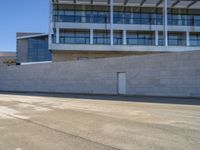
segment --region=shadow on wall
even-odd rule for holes
[[[65,98],[78,99],[76,98],[83,100],[100,100],[111,101],[115,101],[134,102],[150,103],[167,104],[172,104],[189,105],[200,105],[200,100],[199,98],[175,97],[162,97],[144,96],[132,96],[114,95],[106,95],[88,94],[74,94],[56,93],[39,93],[19,92],[15,93],[7,92],[0,92],[0,96],[2,94],[14,95],[19,96],[33,96],[46,97]]]

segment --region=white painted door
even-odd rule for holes
[[[118,79],[118,94],[126,94],[126,73],[118,73],[117,77]]]

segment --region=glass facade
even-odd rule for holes
[[[62,9],[64,10],[54,10],[54,21],[57,22],[66,22],[85,23],[109,23],[110,21],[109,11],[81,10],[66,10]],[[114,16],[114,23],[117,24],[135,24],[154,25],[162,25],[163,23],[163,16],[161,11],[153,12],[146,12],[142,10],[138,12],[115,11],[113,14]],[[177,26],[200,26],[200,14],[189,14],[186,12],[179,13],[171,9],[169,9],[168,20],[168,25]]]
[[[184,34],[178,33],[169,33],[168,36],[168,44],[171,46],[186,46],[186,38]]]
[[[60,44],[90,44],[90,32],[87,30],[61,30],[60,33]],[[127,31],[126,34],[126,45],[148,45],[152,46],[155,45],[155,32],[151,31]],[[168,35],[168,45],[171,46],[186,46],[186,33],[182,32],[169,32]],[[102,45],[110,45],[110,31],[108,30],[94,30],[93,37],[93,44]],[[114,45],[123,45],[123,31],[119,30],[115,30],[113,34],[113,41]],[[200,46],[200,33],[194,33],[190,35],[190,40],[191,46]],[[163,46],[164,44],[163,32],[159,32],[158,41],[158,45]],[[55,32],[52,38],[53,43],[57,43],[55,41]]]
[[[43,37],[31,38],[28,39],[28,48],[27,52],[28,62],[32,62],[47,61],[51,61],[52,59],[51,54],[48,48],[48,37],[46,36]]]
[[[163,29],[163,8],[144,7],[124,6],[120,6],[115,5],[113,9],[113,44],[116,45],[157,45],[164,46]],[[88,25],[87,29],[82,29],[79,23],[81,29],[69,30],[60,29],[59,44],[90,44],[93,40],[93,44],[104,45],[110,45],[111,43],[110,24],[110,10],[109,5],[79,5],[75,4],[69,5],[70,4],[60,5],[58,4],[53,7],[53,22],[85,23],[89,23],[82,26]],[[199,9],[168,8],[168,26],[186,26],[179,29],[172,27],[168,28],[168,46],[185,46],[190,44],[190,46],[199,46],[199,34],[194,33],[189,36],[183,29],[187,30],[185,27],[190,26],[188,30],[195,29],[191,32],[198,32],[200,25],[200,13]],[[141,27],[140,25],[162,25],[162,27],[158,26],[159,34],[157,38],[157,26],[142,26],[145,31],[136,29]],[[56,30],[54,25],[54,34],[52,38],[53,43],[56,43]],[[119,24],[125,24],[126,26],[119,26]],[[128,26],[131,24],[137,26]],[[89,33],[91,28],[93,32]],[[100,24],[104,24],[104,26],[100,26]],[[88,24],[90,23],[96,23],[94,24]],[[126,29],[121,29],[123,27]]]
[[[61,10],[55,10],[54,13],[54,21],[59,22],[66,22],[83,23],[108,23],[109,18],[109,14],[108,12],[96,11],[77,11]]]
[[[114,35],[113,39],[114,45],[122,45],[123,43],[123,32],[121,31],[114,31]]]
[[[85,31],[69,30],[61,30],[60,35],[60,43],[63,44],[90,44],[90,33],[89,31]]]
[[[154,33],[148,32],[128,32],[127,35],[127,45],[155,45],[155,40]]]
[[[110,32],[109,31],[105,31],[101,30],[103,31],[99,30],[95,30],[97,31],[94,31],[94,44],[101,44],[106,45],[110,44]]]
[[[200,46],[200,33],[191,33],[190,36],[190,45],[193,46]]]
[[[169,32],[168,35],[168,45],[171,46],[186,46],[186,35],[185,33],[175,32]],[[159,34],[159,45],[162,46],[164,45],[164,40],[162,32]]]

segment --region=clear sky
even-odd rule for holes
[[[50,0],[0,0],[0,47],[0,51],[16,51],[16,32],[42,32],[47,33],[48,31],[48,13],[49,9],[48,2]]]

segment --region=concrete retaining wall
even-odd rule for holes
[[[51,64],[45,64],[21,66],[0,67],[0,91],[17,91],[40,92],[54,92],[77,93],[115,94],[117,94],[117,72],[126,72],[127,81],[127,94],[134,95],[170,96],[182,96],[186,97],[190,96],[195,97],[200,97],[200,52],[186,52],[182,53],[178,53],[160,54],[140,56],[134,56],[118,58],[114,58],[90,60],[85,60],[55,63]]]

